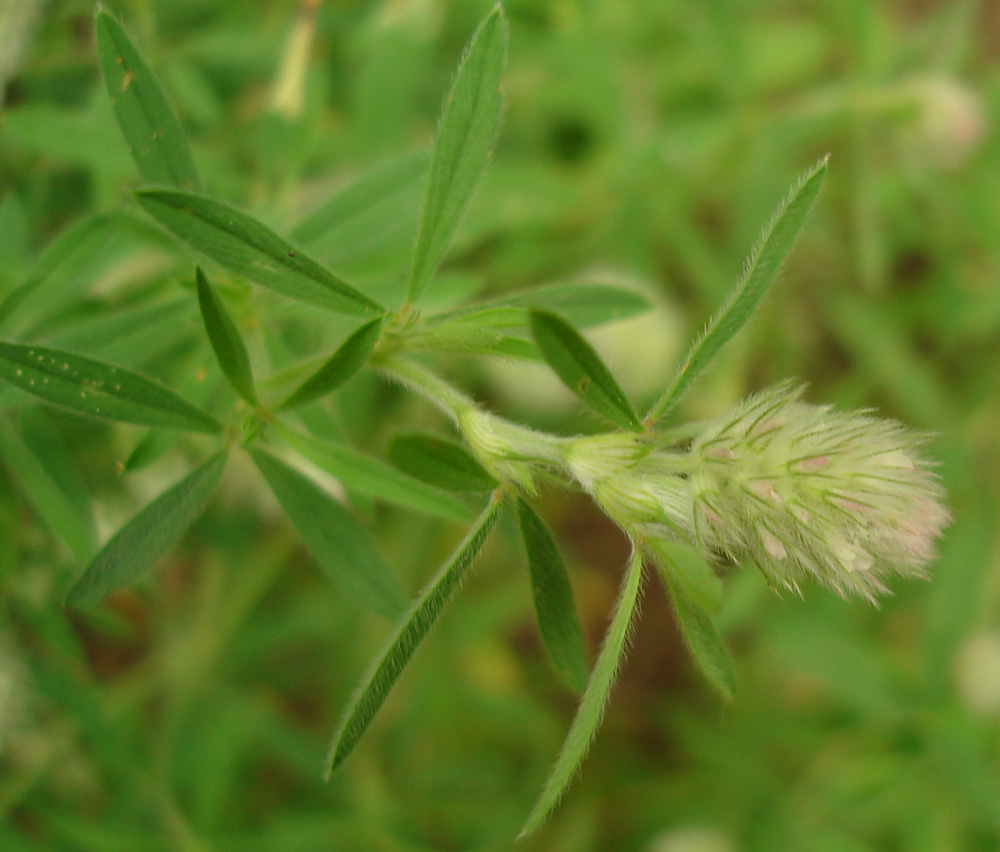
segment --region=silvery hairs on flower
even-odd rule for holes
[[[921,578],[935,555],[934,543],[949,517],[941,502],[943,493],[930,464],[919,455],[927,437],[864,411],[844,413],[800,401],[802,390],[786,382],[747,398],[729,412],[703,423],[687,449],[652,445],[635,434],[610,434],[581,439],[567,447],[567,464],[574,477],[625,531],[640,539],[668,539],[695,547],[712,563],[726,560],[741,566],[756,564],[772,585],[798,591],[801,582],[811,578],[845,596],[854,593],[871,599],[889,592],[884,581],[893,574]]]
[[[944,493],[928,462],[919,455],[927,436],[914,433],[896,422],[875,417],[867,412],[836,412],[830,407],[801,403],[801,389],[784,383],[745,399],[730,412],[709,422],[690,445],[691,532],[700,549],[724,555],[738,564],[755,563],[773,584],[797,591],[801,580],[812,578],[845,596],[853,592],[873,600],[888,591],[884,581],[893,574],[921,578],[935,555],[935,541],[950,517],[941,502]]]

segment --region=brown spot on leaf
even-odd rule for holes
[[[120,87],[120,91],[124,92],[135,78],[134,73],[130,70],[126,70],[122,78],[122,81]]]

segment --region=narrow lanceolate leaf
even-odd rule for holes
[[[391,463],[410,476],[427,483],[449,491],[477,493],[492,491],[499,484],[462,445],[448,439],[434,435],[411,434],[397,438],[389,450],[388,457]]]
[[[347,509],[310,479],[266,451],[250,450],[252,458],[293,525],[310,551],[336,584],[352,595],[361,603],[388,618],[396,617],[402,608],[403,596],[393,573],[381,555],[371,535]]]
[[[534,603],[540,632],[557,671],[573,689],[580,691],[585,687],[587,673],[587,660],[581,625],[577,612],[568,575],[551,534],[542,520],[523,499],[517,498],[517,506],[519,522],[528,557]]]
[[[98,8],[96,20],[96,34],[97,52],[103,78],[119,124],[140,173],[149,183],[168,184],[185,189],[197,189],[199,185],[198,175],[183,131],[156,78],[116,19],[103,8]]]
[[[502,110],[501,81],[506,61],[507,45],[507,23],[498,4],[481,24],[468,46],[443,111],[434,148],[408,286],[408,301],[413,304],[420,298],[441,261],[486,166],[498,133]]]
[[[494,498],[481,514],[451,558],[439,571],[423,591],[397,626],[382,652],[362,681],[333,739],[326,763],[326,777],[346,759],[365,731],[398,677],[436,620],[445,604],[459,585],[497,520],[503,503]]]
[[[656,561],[661,566],[660,575],[668,591],[674,607],[678,625],[686,646],[703,674],[725,698],[731,699],[735,691],[735,675],[730,657],[721,638],[716,630],[708,613],[690,596],[676,576],[677,569],[669,565],[669,559],[664,566],[662,557]]]
[[[532,310],[530,316],[533,336],[545,359],[568,388],[592,408],[620,427],[635,430],[640,428],[639,421],[624,393],[604,363],[590,345],[577,331],[558,315],[549,312]]]
[[[441,325],[460,320],[495,329],[522,328],[527,324],[527,312],[529,308],[555,312],[576,328],[587,328],[637,316],[649,310],[651,304],[636,291],[610,285],[579,283],[545,285],[508,296],[487,300],[426,317],[425,322],[430,326]]]
[[[70,590],[66,602],[71,605],[87,603],[98,600],[119,587],[135,580],[152,566],[158,557],[175,545],[202,512],[222,473],[227,457],[225,452],[220,452],[155,499],[122,527],[104,546]]]
[[[350,491],[433,515],[456,520],[469,520],[470,513],[464,504],[452,495],[401,472],[379,460],[356,451],[342,444],[322,440],[294,429],[276,420],[269,427],[291,447],[322,469],[336,478]]]
[[[0,377],[26,391],[47,401],[85,415],[107,420],[189,431],[216,432],[222,427],[213,417],[161,385],[125,369],[56,349],[0,342]]]
[[[636,548],[633,552],[605,640],[589,680],[562,750],[540,795],[521,832],[521,838],[537,829],[554,807],[569,784],[587,751],[601,719],[619,664],[623,657],[632,617],[636,610],[642,572],[642,553]]]
[[[24,412],[20,429],[13,423],[0,422],[0,460],[7,464],[36,509],[38,515],[50,529],[64,541],[77,559],[86,560],[94,553],[95,533],[89,498],[75,462],[58,432],[42,415],[29,409]]]
[[[196,268],[196,277],[199,306],[209,340],[222,372],[239,395],[250,404],[256,406],[258,402],[255,390],[249,356],[243,341],[235,324],[225,306],[210,284],[200,268]]]
[[[686,390],[724,346],[748,320],[759,305],[775,279],[801,228],[824,181],[827,169],[827,158],[825,157],[806,173],[783,201],[760,237],[749,258],[743,273],[722,307],[693,345],[675,378],[644,419],[650,425],[670,413]]]
[[[282,402],[275,409],[276,411],[287,410],[312,402],[340,386],[358,371],[366,363],[373,353],[381,332],[382,319],[379,318],[363,325],[347,338],[328,360],[326,361]]]
[[[345,282],[258,220],[228,204],[200,194],[175,190],[149,189],[138,191],[135,196],[142,207],[169,230],[200,253],[230,270],[262,286],[302,302],[343,314],[365,317],[385,314],[384,308],[349,284]]]

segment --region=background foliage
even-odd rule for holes
[[[931,432],[955,518],[930,583],[904,585],[878,610],[811,587],[803,600],[772,595],[755,572],[733,575],[719,622],[736,659],[738,699],[724,706],[691,669],[660,593],[648,587],[629,659],[584,772],[548,825],[518,848],[674,852],[924,850],[995,850],[1000,844],[1000,586],[997,551],[1000,288],[1000,140],[996,134],[1000,21],[990,3],[826,1],[511,2],[506,118],[495,157],[443,268],[449,294],[496,293],[572,278],[635,283],[657,303],[651,317],[605,328],[591,338],[634,397],[651,403],[687,344],[726,294],[761,226],[796,175],[829,151],[827,183],[772,299],[680,405],[688,418],[717,414],[751,390],[794,375],[810,382],[810,400],[865,406]],[[150,582],[81,615],[60,604],[91,548],[193,463],[185,448],[168,447],[159,458],[142,431],[4,408],[0,442],[0,842],[3,849],[509,849],[571,720],[576,699],[554,676],[532,624],[530,590],[513,517],[505,518],[455,606],[446,612],[353,756],[326,785],[318,781],[330,728],[387,628],[330,587],[247,463],[228,466],[218,498]],[[425,150],[460,51],[489,2],[322,3],[301,103],[280,84],[296,3],[110,2],[159,74],[188,132],[205,186],[284,232],[334,190],[392,155]],[[0,6],[5,104],[0,126],[0,297],[34,274],[46,280],[3,331],[134,366],[199,400],[219,383],[193,298],[178,299],[170,246],[126,198],[137,179],[98,76],[91,3],[56,0]],[[620,582],[626,543],[582,498],[552,493],[541,508],[564,546],[592,660]],[[376,284],[409,261],[421,189],[418,181],[339,229],[322,257],[355,282]],[[579,432],[594,423],[540,371],[457,356],[441,369],[505,415],[547,428]],[[349,381],[330,414],[354,443],[382,456],[398,431],[440,425],[427,405],[365,373]],[[380,545],[411,594],[461,538],[462,526],[380,506],[367,508]],[[93,234],[61,263],[39,269],[37,257],[69,224],[98,211]],[[73,505],[30,490],[29,458],[46,458]],[[241,316],[298,346],[308,329],[279,314]],[[29,41],[14,18],[37,13]]]

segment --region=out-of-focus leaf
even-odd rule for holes
[[[46,525],[63,540],[77,559],[84,560],[92,556],[96,539],[94,524],[90,508],[90,499],[75,461],[60,434],[46,418],[36,411],[28,409],[21,413],[20,429],[13,422],[0,429],[0,457],[12,470]]]
[[[310,551],[335,583],[355,597],[359,602],[388,618],[396,617],[402,608],[403,596],[395,577],[383,558],[370,534],[355,518],[352,513],[310,479],[268,452],[252,448],[251,457],[293,525]]]
[[[410,476],[449,491],[470,492],[474,493],[492,491],[498,483],[462,445],[440,436],[432,435],[412,434],[398,437],[391,446],[388,455],[389,460],[401,470]]]
[[[466,352],[536,361],[542,360],[538,348],[532,342],[513,335],[505,334],[479,322],[474,317],[467,319],[459,319],[439,325],[435,324],[409,331],[406,336],[406,348],[413,351]]]
[[[218,481],[225,465],[227,454],[221,451],[155,499],[122,527],[101,550],[72,587],[66,599],[68,605],[84,604],[98,600],[123,585],[136,579],[150,568],[157,558],[177,542],[202,512]]]
[[[528,558],[533,596],[539,629],[556,670],[573,689],[580,691],[585,687],[587,676],[587,659],[582,630],[566,568],[550,532],[542,520],[523,499],[517,498],[518,519]]]
[[[137,374],[124,369],[60,350],[0,342],[0,377],[20,388],[47,401],[85,415],[107,420],[191,431],[216,432],[221,428],[219,423],[207,413],[188,402],[165,387]]]
[[[363,679],[333,739],[326,765],[327,776],[345,760],[365,731],[398,677],[454,592],[461,582],[499,516],[503,504],[499,499],[493,499],[471,528],[449,561],[445,563],[404,616],[388,641],[383,651]]]
[[[707,612],[688,594],[683,583],[678,580],[679,569],[671,565],[668,555],[661,551],[655,560],[662,580],[672,601],[682,637],[696,664],[712,685],[727,699],[732,699],[735,692],[735,673],[727,651]]]
[[[329,251],[332,243],[339,245],[338,237],[351,236],[355,243],[359,235],[355,233],[355,222],[367,219],[371,211],[381,211],[389,205],[396,206],[401,195],[408,195],[417,184],[418,179],[426,170],[426,157],[422,154],[411,154],[391,161],[353,182],[321,205],[291,231],[290,237],[300,244],[321,247],[323,251]],[[384,212],[392,212],[390,207]]]
[[[275,411],[287,410],[312,402],[341,385],[357,372],[368,360],[374,351],[381,332],[382,319],[379,318],[363,325],[347,338],[335,352],[311,375],[300,384],[287,398],[276,407]]]
[[[557,315],[549,312],[532,310],[530,314],[532,330],[535,340],[545,359],[569,389],[592,408],[622,428],[638,430],[640,426],[638,419],[625,395],[609,370],[587,341],[571,326]]]
[[[332,311],[362,317],[381,315],[386,311],[379,304],[338,277],[264,224],[236,208],[208,196],[175,190],[148,189],[138,191],[135,196],[142,207],[169,230],[196,250],[226,268],[260,285],[294,299]]]
[[[34,293],[65,263],[71,259],[77,264],[77,253],[86,248],[103,243],[110,228],[118,224],[119,217],[114,214],[100,213],[82,219],[65,229],[49,244],[34,264],[28,277],[0,302],[0,330],[10,324],[12,317],[19,313],[28,313],[23,307]]]
[[[249,356],[244,343],[234,322],[224,305],[200,269],[196,268],[197,291],[200,310],[207,334],[217,360],[223,373],[240,396],[251,405],[258,405]]]
[[[667,571],[675,582],[681,585],[696,606],[713,615],[717,613],[722,603],[724,591],[722,581],[703,557],[690,547],[659,539],[648,539],[643,543],[646,550],[661,571]]]
[[[169,184],[185,189],[198,189],[199,179],[184,133],[160,85],[144,60],[117,20],[104,7],[99,7],[96,19],[97,54],[105,84],[120,127],[141,174],[150,183]]]
[[[467,520],[470,514],[465,505],[452,495],[401,472],[379,460],[356,451],[342,444],[322,440],[289,427],[276,420],[270,427],[282,440],[316,465],[338,479],[346,489],[381,500],[438,516],[456,520]]]
[[[649,301],[635,291],[609,285],[580,283],[546,285],[426,317],[427,325],[445,324],[459,319],[492,328],[522,328],[528,325],[528,309],[534,309],[555,312],[576,328],[586,328],[636,316],[649,310]]]
[[[507,45],[507,23],[498,4],[481,24],[469,44],[443,111],[434,148],[408,286],[408,302],[415,303],[419,300],[441,261],[486,166],[498,132],[502,109],[501,81],[506,61]]]

